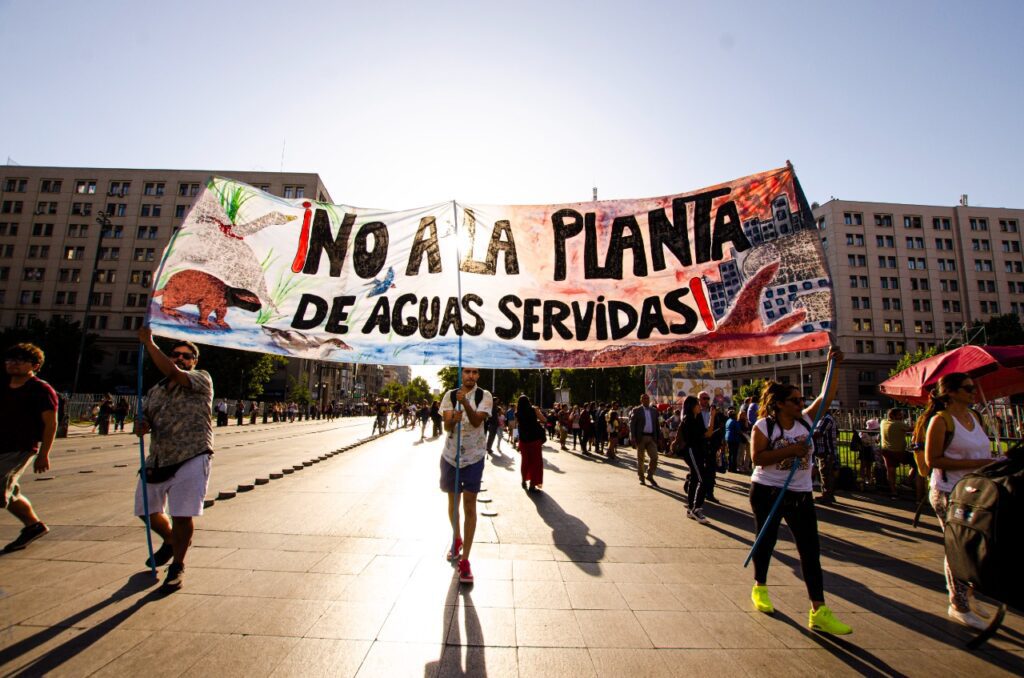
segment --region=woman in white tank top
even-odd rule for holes
[[[941,378],[931,397],[930,404],[915,426],[915,440],[925,439],[925,461],[931,472],[930,501],[943,530],[951,491],[956,484],[966,473],[992,462],[990,443],[980,419],[970,408],[975,399],[975,386],[972,378],[964,373],[951,373]],[[976,629],[984,629],[988,624],[973,607],[970,588],[967,583],[954,579],[946,561],[944,565],[949,597],[948,616],[958,622]],[[935,415],[944,410],[951,416],[954,430],[949,434],[945,417]]]

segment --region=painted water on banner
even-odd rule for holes
[[[471,205],[447,202],[411,210],[391,211],[279,198],[247,185],[218,177],[211,178],[165,251],[150,306],[150,323],[158,335],[241,349],[333,361],[415,365],[455,364],[462,348],[463,363],[494,367],[585,367],[677,363],[827,347],[833,316],[831,284],[813,219],[791,168],[787,167],[692,192],[655,198],[534,206]]]

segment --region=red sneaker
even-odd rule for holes
[[[456,538],[454,545],[454,548],[450,549],[447,553],[446,558],[449,562],[458,560],[458,558],[461,553],[463,542],[461,538]]]
[[[459,561],[458,567],[459,571],[459,582],[465,584],[472,584],[474,580],[469,561],[464,559]]]

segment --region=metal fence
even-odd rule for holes
[[[63,394],[66,401],[66,411],[71,422],[91,421],[95,419],[94,409],[98,407],[107,394]],[[134,395],[112,395],[115,406],[122,399],[128,402],[129,409],[128,420],[134,420],[138,396]]]

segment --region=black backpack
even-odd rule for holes
[[[484,390],[478,387],[475,390],[474,398],[474,402],[475,408],[478,408],[484,396]],[[449,394],[450,401],[453,407],[456,407],[457,402],[456,399],[456,390],[451,390]]]
[[[774,417],[768,417],[766,425],[767,438],[770,445],[773,443],[772,436],[777,422]],[[812,437],[813,435],[812,424],[804,417],[802,416],[795,419],[794,421],[803,425],[804,428],[808,431],[808,435]]]
[[[979,591],[1018,608],[1024,607],[1024,582],[1018,577],[1024,551],[1021,544],[1020,530],[1024,520],[1024,456],[1021,445],[1016,445],[1005,460],[997,461],[967,474],[955,486],[949,498],[944,536],[946,557],[953,576],[972,585]]]

